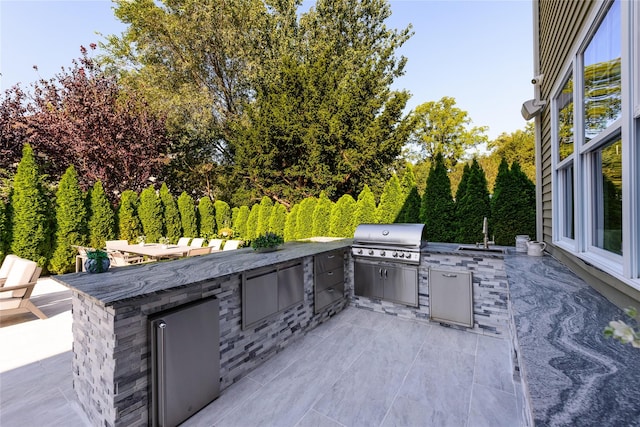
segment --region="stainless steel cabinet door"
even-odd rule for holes
[[[383,298],[382,269],[379,265],[371,264],[365,262],[357,261],[354,264],[354,289],[355,295],[377,298]]]
[[[418,275],[416,267],[396,267],[384,266],[382,271],[384,282],[384,299],[401,303],[413,306],[418,306]]]
[[[243,285],[243,329],[277,312],[278,312],[278,276],[276,270],[246,276]]]
[[[304,297],[304,272],[302,264],[298,264],[293,266],[282,269],[278,271],[278,311],[283,310],[303,301]]]

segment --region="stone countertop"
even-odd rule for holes
[[[80,273],[52,276],[54,280],[76,291],[105,305],[109,306],[132,299],[208,280],[267,266],[274,265],[330,251],[349,247],[353,239],[342,239],[328,242],[296,242],[286,243],[282,249],[273,252],[257,253],[252,248],[245,248],[229,251],[216,252],[211,254],[166,261],[110,269],[104,273],[98,274]]]
[[[522,377],[527,387],[535,426],[640,426],[640,394],[637,389],[640,382],[640,350],[603,336],[603,330],[610,320],[626,318],[622,311],[552,257],[531,257],[515,254],[504,258],[510,289],[511,301],[520,353],[518,355]]]

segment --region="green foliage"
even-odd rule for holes
[[[314,209],[313,215],[312,234],[314,236],[330,236],[330,225],[331,214],[333,206],[333,202],[329,199],[324,191],[321,191],[319,198]]]
[[[0,199],[0,263],[2,263],[6,254],[7,249],[8,231],[7,208],[4,202]]]
[[[473,159],[472,163],[468,170],[469,170],[465,186],[465,191],[457,201],[455,206],[457,229],[456,241],[460,243],[472,243],[481,242],[483,238],[482,229],[484,216],[490,220],[491,212],[490,199],[486,179],[484,172],[479,165],[476,159]]]
[[[249,213],[248,218],[246,223],[246,227],[245,236],[246,240],[251,240],[257,236],[259,236],[257,232],[259,219],[260,209],[260,205],[256,203],[252,207]]]
[[[535,237],[535,186],[521,170],[518,163],[514,161],[510,171],[506,160],[502,161],[497,178],[491,203],[493,223],[490,223],[490,228],[495,235],[495,243],[501,245],[514,245],[516,234],[527,234]]]
[[[406,168],[402,176],[401,185],[402,192],[405,197],[407,197],[411,191],[413,187],[417,185],[413,167],[411,163],[407,163]]]
[[[11,236],[10,241],[10,252],[24,258],[37,262],[40,267],[45,268],[47,264],[50,248],[49,208],[31,146],[25,143],[22,153],[22,158],[19,163],[13,182],[13,188],[10,198],[9,215]]]
[[[257,228],[256,233],[257,235],[261,235],[267,232],[269,228],[269,220],[271,215],[271,211],[273,207],[273,203],[271,199],[267,196],[263,196],[260,202],[259,207],[259,211]]]
[[[395,222],[402,223],[420,223],[421,198],[416,186],[412,186],[410,190],[403,203],[397,218]]]
[[[299,207],[296,222],[296,239],[305,239],[313,236],[313,220],[315,208],[318,201],[316,197],[308,197],[301,201]]]
[[[265,232],[267,233],[261,234],[253,239],[251,245],[253,249],[268,248],[275,248],[283,244],[284,240],[282,236],[276,233],[270,232]]]
[[[445,160],[445,164],[449,167],[454,165],[463,157],[465,150],[488,140],[485,134],[487,127],[478,127],[468,128],[472,121],[468,116],[467,112],[455,107],[455,98],[445,96],[436,102],[432,101],[421,104],[415,109],[414,118],[415,129],[412,134],[412,141],[420,146],[427,158],[434,158],[437,153],[441,153]]]
[[[198,207],[198,213],[200,236],[204,237],[208,239],[213,238],[216,233],[216,224],[214,208],[214,204],[208,196],[204,196],[199,200]]]
[[[271,210],[271,214],[269,220],[269,231],[278,235],[284,236],[284,232],[287,215],[287,211],[285,206],[279,203],[276,203]]]
[[[142,228],[143,235],[146,236],[145,242],[158,242],[159,237],[162,237],[163,228],[162,213],[162,204],[152,184],[141,192],[139,200],[138,213]]]
[[[120,203],[117,214],[118,222],[119,238],[131,242],[135,241],[137,237],[142,234],[140,219],[139,219],[137,211],[138,201],[138,195],[132,190],[125,190],[120,197]]]
[[[535,182],[535,140],[534,121],[528,122],[524,130],[517,130],[509,134],[504,133],[500,134],[497,138],[489,143],[487,148],[491,150],[489,157],[497,163],[504,159],[510,164],[517,161],[521,166],[522,171],[526,174],[530,181]],[[563,147],[568,144],[562,144]]]
[[[243,205],[238,210],[238,212],[233,222],[233,229],[238,236],[245,239],[250,240],[247,236],[247,222],[250,212],[249,206]]]
[[[58,274],[63,274],[74,270],[77,251],[72,245],[85,245],[87,238],[87,211],[85,203],[85,197],[79,185],[77,173],[72,164],[67,169],[60,180],[56,197],[56,220],[55,249],[50,262],[49,271]]]
[[[111,240],[115,238],[115,215],[111,205],[104,191],[101,181],[97,181],[93,186],[90,193],[89,219],[88,223],[89,231],[89,245],[96,249],[105,248],[105,240]]]
[[[431,168],[427,181],[427,185],[422,199],[421,208],[421,219],[425,223],[426,233],[430,241],[439,242],[451,242],[455,239],[454,214],[455,206],[452,198],[450,182],[444,162],[443,156],[438,154]]]
[[[166,183],[163,183],[160,190],[159,195],[162,207],[164,221],[163,236],[168,238],[170,243],[175,244],[182,235],[182,229],[179,211],[175,200]]]
[[[396,222],[404,201],[404,196],[397,175],[393,174],[385,186],[381,195],[380,200],[376,212],[376,218],[378,223],[388,224]]]
[[[366,184],[358,196],[354,221],[356,228],[358,224],[372,223],[376,223],[376,208],[375,197],[367,185]]]
[[[336,237],[353,237],[355,226],[354,222],[356,207],[356,202],[351,195],[345,193],[333,206],[330,217],[330,229],[329,236]]]
[[[178,209],[180,213],[183,233],[183,236],[188,237],[198,237],[197,220],[195,205],[193,198],[185,192],[182,192],[178,199]]]
[[[294,204],[287,215],[285,225],[284,233],[284,237],[285,241],[291,241],[297,238],[296,234],[297,230],[297,220],[299,208],[299,204]]]
[[[455,197],[455,202],[458,202],[466,192],[468,180],[470,175],[470,168],[468,163],[465,163],[463,169],[462,176],[457,187]]]
[[[224,201],[220,200],[215,200],[214,204],[216,228],[218,230],[225,228],[230,228],[232,224],[232,211],[228,203]]]

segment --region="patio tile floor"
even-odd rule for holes
[[[402,320],[394,317],[349,307],[326,323],[313,330],[224,391],[219,398],[185,422],[184,426],[436,426],[517,426],[521,423],[516,402],[517,385],[512,380],[509,346],[506,340],[468,333],[440,326]],[[62,286],[46,281],[36,287],[33,300],[50,318],[39,320],[27,314],[21,319],[3,319],[0,329],[0,345],[5,351],[0,352],[0,423],[3,427],[55,425],[66,426],[85,426],[89,424],[76,400],[71,377],[71,330],[70,293]]]

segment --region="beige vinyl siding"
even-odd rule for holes
[[[595,3],[590,1],[541,0],[538,2],[539,20],[539,50],[540,61],[539,68],[545,77],[541,86],[541,99],[548,101],[551,99],[551,89],[562,77],[569,55],[575,50],[578,36],[583,29],[585,20]],[[551,108],[546,108],[541,116],[542,202],[543,238],[547,243],[552,243],[552,187],[551,182],[552,169],[551,146]]]

